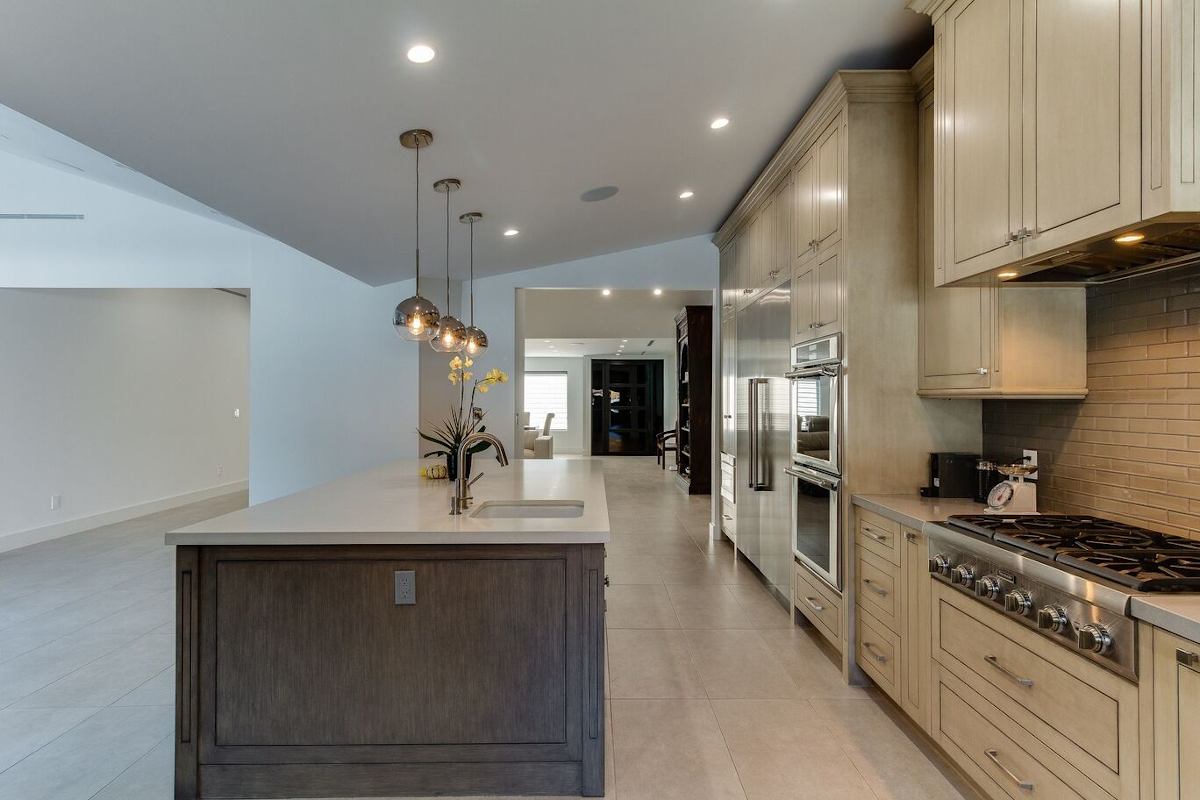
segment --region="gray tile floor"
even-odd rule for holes
[[[964,797],[940,761],[874,692],[843,685],[831,654],[808,633],[792,626],[789,614],[765,592],[754,573],[736,561],[727,542],[708,542],[709,497],[685,497],[650,458],[606,458],[613,536],[606,565],[613,584],[608,591],[607,795],[625,800],[789,799],[852,800],[953,800]],[[173,701],[173,551],[161,543],[164,531],[244,506],[245,496],[235,494],[0,555],[0,800],[167,800],[171,797]]]

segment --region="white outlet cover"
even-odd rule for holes
[[[1038,466],[1038,450],[1023,449],[1023,460],[1027,461],[1031,466],[1036,467]],[[1029,479],[1035,479],[1039,476],[1036,471],[1027,477]]]

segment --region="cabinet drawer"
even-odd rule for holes
[[[899,568],[874,554],[860,547],[856,566],[857,602],[892,631],[898,631],[898,620],[901,613],[896,591],[899,584],[898,576]]]
[[[736,468],[734,464],[727,462],[723,455],[721,463],[721,482],[720,489],[722,498],[726,499],[732,505],[735,501],[736,473]]]
[[[895,633],[880,623],[864,610],[860,608],[856,616],[857,626],[857,661],[861,668],[891,697],[899,703],[899,664],[902,643]]]
[[[721,528],[731,540],[736,541],[736,505],[723,496],[721,503]]]
[[[793,591],[795,607],[823,633],[832,643],[841,649],[841,599],[828,587],[809,573],[800,564],[794,564],[794,582]]]
[[[1073,791],[1063,778],[1078,785],[1079,777],[1075,775],[1037,739],[1005,723],[1003,732],[992,720],[1005,720],[1002,714],[964,684],[938,669],[935,690],[936,704],[934,722],[934,738],[965,772],[993,796],[1008,796],[1020,800],[1028,797],[1055,800],[1081,800],[1085,796]]]
[[[864,548],[896,565],[900,565],[901,540],[900,527],[899,523],[856,506],[857,531],[856,540]]]
[[[1136,797],[1137,776],[1138,694],[1137,686],[1049,641],[939,582],[934,583],[933,658],[944,668],[972,688],[1069,763],[1075,765],[1104,790],[1117,797]]]

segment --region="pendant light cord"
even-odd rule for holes
[[[421,147],[418,142],[415,152],[416,159],[415,164],[415,175],[416,181],[415,202],[415,271],[416,289],[415,294],[420,297],[420,287],[419,283],[420,275],[419,221],[420,194],[419,157]]]
[[[474,280],[473,259],[474,255],[473,238],[473,232],[475,220],[471,217],[469,228],[470,254],[469,258],[470,268],[470,325],[474,328]]]
[[[452,317],[450,299],[450,258],[449,254],[450,238],[450,198],[451,188],[447,184],[445,195],[446,195],[445,212],[445,250],[446,272],[446,315]]]

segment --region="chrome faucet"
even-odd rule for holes
[[[472,498],[469,492],[470,486],[483,475],[482,471],[469,481],[466,478],[466,458],[472,446],[479,442],[488,442],[496,451],[496,460],[502,466],[507,466],[509,462],[507,454],[503,444],[495,435],[487,432],[477,431],[465,437],[453,455],[456,460],[457,470],[455,484],[455,493],[452,499],[450,515],[461,515],[470,505]]]

